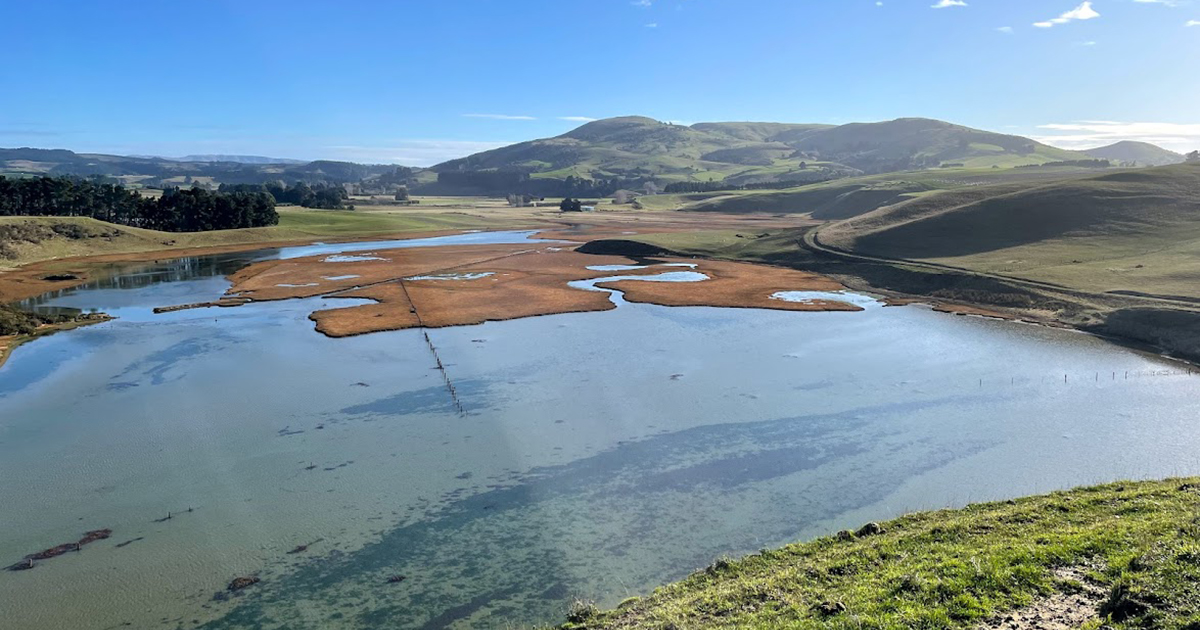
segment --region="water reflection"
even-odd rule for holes
[[[44,305],[115,309],[122,319],[23,345],[0,375],[0,501],[0,564],[99,526],[114,529],[114,544],[98,543],[37,570],[0,576],[5,628],[158,627],[257,628],[498,627],[559,621],[572,596],[611,605],[703,566],[722,553],[736,555],[903,513],[1113,479],[1199,473],[1196,377],[1166,373],[1166,362],[1069,332],[937,314],[921,308],[879,308],[851,314],[626,305],[609,312],[559,315],[429,331],[468,413],[456,413],[420,330],[406,330],[335,340],[313,333],[309,312],[353,302],[315,298],[153,316],[153,305],[215,298],[241,258],[142,265],[130,275],[46,300]],[[226,602],[211,600],[234,576],[254,574],[263,582]],[[187,516],[158,523],[166,513],[195,506]]]
[[[477,244],[505,244],[533,242],[534,231],[501,231],[497,232],[477,232],[433,238],[339,243],[320,243],[307,246],[263,249],[250,251],[187,257],[140,263],[119,263],[91,270],[89,282],[76,287],[54,291],[18,302],[22,308],[48,313],[73,314],[103,310],[107,306],[129,306],[130,302],[110,295],[98,300],[97,292],[135,291],[161,284],[182,283],[205,279],[218,279],[222,281],[193,284],[187,292],[195,295],[197,301],[216,299],[230,285],[222,279],[250,264],[262,261],[375,250]],[[70,298],[82,294],[89,294],[87,300],[81,301]],[[361,257],[344,257],[350,261]],[[536,240],[543,243],[556,241]],[[84,305],[88,299],[94,303]]]

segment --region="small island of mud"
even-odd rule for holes
[[[318,331],[333,338],[417,327],[438,328],[561,313],[605,311],[616,307],[608,292],[570,286],[577,281],[615,279],[595,286],[624,292],[626,300],[668,306],[742,307],[802,311],[858,311],[860,306],[834,300],[788,301],[772,297],[779,292],[802,291],[837,292],[845,289],[839,282],[817,274],[755,264],[665,257],[641,260],[619,255],[599,255],[576,252],[573,244],[539,244],[477,245],[395,249],[262,262],[247,267],[230,276],[233,285],[222,299],[198,306],[235,306],[248,302],[320,297],[371,300],[375,303],[316,311],[310,316]],[[689,271],[687,282],[643,281],[639,278],[683,271]]]

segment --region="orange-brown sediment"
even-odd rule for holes
[[[791,291],[814,291],[829,292],[845,290],[844,286],[828,277],[813,273],[781,268],[742,263],[707,261],[690,261],[698,264],[696,270],[711,278],[702,282],[649,282],[630,280],[602,283],[596,286],[621,290],[626,301],[649,303],[667,306],[700,306],[741,307],[801,311],[862,311],[861,307],[847,303],[829,300],[815,300],[807,302],[791,302],[773,298],[775,293]]]
[[[395,249],[349,254],[350,259],[324,256],[256,263],[230,276],[234,284],[221,305],[236,304],[236,300],[261,301],[320,296],[367,299],[375,303],[317,311],[310,316],[321,333],[337,337],[408,328],[456,326],[542,315],[614,309],[607,293],[571,288],[568,282],[618,275],[654,275],[677,268],[654,267],[620,272],[590,270],[592,266],[631,265],[637,262],[626,257],[582,254],[562,245],[518,244]],[[608,284],[626,293],[626,300],[672,306],[723,306],[765,308],[784,310],[861,310],[858,306],[832,301],[799,304],[770,298],[778,291],[838,291],[845,287],[819,274],[744,263],[698,260],[689,262],[710,279],[692,283],[621,281]]]

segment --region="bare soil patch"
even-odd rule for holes
[[[992,620],[979,626],[977,630],[1076,630],[1085,624],[1099,618],[1099,610],[1106,594],[1104,589],[1089,581],[1083,571],[1076,569],[1060,569],[1055,572],[1059,579],[1071,583],[1073,592],[1058,592],[1031,605]]]

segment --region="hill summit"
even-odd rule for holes
[[[1141,166],[1159,166],[1176,164],[1184,162],[1185,158],[1180,154],[1149,143],[1136,141],[1121,141],[1110,145],[1089,149],[1082,152],[1092,157]]]
[[[780,184],[798,185],[849,176],[938,167],[1010,167],[1086,159],[1086,154],[1051,147],[1024,137],[994,133],[931,119],[905,118],[885,122],[838,125],[746,122],[711,122],[684,126],[633,115],[590,122],[560,136],[523,142],[433,166],[441,183],[457,190],[476,188],[481,192],[497,192],[497,188],[551,189],[565,181],[636,188],[651,182],[658,186],[673,184],[745,186]]]

